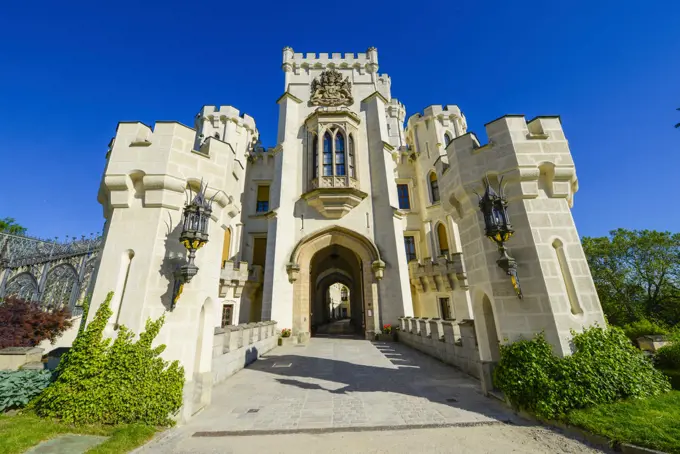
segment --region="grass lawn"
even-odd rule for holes
[[[152,438],[156,432],[156,428],[142,425],[103,426],[102,425],[72,426],[53,420],[40,418],[33,414],[28,413],[12,416],[6,416],[0,415],[0,451],[4,454],[19,454],[36,445],[40,442],[66,433],[110,436],[110,438],[98,446],[86,452],[90,453],[103,454],[126,453],[143,444]]]
[[[673,391],[666,394],[652,398],[646,399],[621,401],[613,404],[601,405],[586,409],[573,411],[567,415],[567,423],[583,428],[593,433],[607,437],[618,442],[625,442],[670,453],[680,453],[680,391]]]

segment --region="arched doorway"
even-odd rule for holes
[[[334,317],[329,299],[332,286],[339,284],[349,289],[348,294],[360,296],[350,299],[349,303],[351,307],[349,311],[350,317],[347,322],[347,327],[338,331],[343,334],[354,333],[363,334],[365,326],[365,315],[362,302],[362,265],[356,254],[346,247],[335,244],[326,247],[315,254],[311,260],[310,273],[310,317],[311,321],[310,330],[312,335],[319,333],[329,334],[327,330],[319,330],[323,325],[332,324]]]
[[[333,227],[318,231],[302,239],[291,255],[289,270],[289,278],[294,284],[293,307],[293,335],[297,335],[303,341],[331,318],[329,308],[325,305],[328,288],[338,282],[349,288],[351,323],[353,328],[369,337],[379,330],[380,322],[377,285],[385,266],[376,247],[370,240],[355,232],[341,227]]]

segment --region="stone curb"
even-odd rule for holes
[[[458,427],[471,427],[497,425],[507,424],[505,421],[481,421],[477,422],[470,422],[435,424],[420,424],[381,426],[352,426],[342,427],[312,428],[256,430],[216,431],[199,431],[192,434],[191,437],[223,437],[246,436],[293,434],[322,434],[348,432],[389,431]]]

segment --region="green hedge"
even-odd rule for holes
[[[495,384],[515,406],[532,412],[542,417],[552,419],[562,416],[571,410],[611,402],[630,397],[636,398],[653,396],[671,390],[668,378],[655,368],[651,362],[637,349],[630,342],[622,330],[614,327],[607,329],[592,327],[579,334],[572,332],[574,353],[561,359],[553,354],[552,349],[541,333],[532,340],[523,340],[501,347],[501,360],[493,375]]]
[[[680,390],[680,370],[671,370],[665,369],[667,370],[662,370],[662,371],[670,380],[672,388],[676,390]]]
[[[627,337],[637,343],[637,338],[647,335],[665,335],[669,333],[668,329],[661,325],[649,320],[644,319],[625,325],[622,327]]]
[[[109,304],[113,294],[111,292],[86,328],[80,331],[71,348],[62,358],[56,372],[56,380],[31,405],[39,416],[58,418],[68,423],[101,423],[105,424],[142,423],[150,425],[172,425],[171,415],[176,413],[181,406],[184,381],[184,371],[177,361],[169,363],[159,358],[166,346],[151,347],[164,322],[164,316],[155,321],[148,320],[144,331],[135,343],[133,333],[123,326],[119,328],[117,337],[112,343],[103,337],[103,332],[109,318],[112,314]]]
[[[654,355],[654,361],[657,367],[661,369],[680,370],[680,342],[677,342],[660,348]]]
[[[30,400],[39,394],[49,385],[52,375],[50,371],[42,370],[21,370],[17,371],[0,371],[0,413],[8,410],[21,408],[28,404]]]

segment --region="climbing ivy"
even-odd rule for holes
[[[152,347],[153,341],[158,334],[164,322],[164,316],[155,321],[147,320],[145,330],[140,335],[138,340],[134,342],[134,333],[122,325],[114,342],[102,335],[112,312],[109,304],[114,293],[109,293],[90,323],[80,331],[71,348],[63,357],[55,373],[55,382],[30,404],[39,416],[55,417],[70,423],[101,423],[105,424],[142,423],[153,425],[172,425],[171,415],[176,414],[181,406],[184,381],[184,371],[177,361],[169,363],[160,358],[165,346]]]

